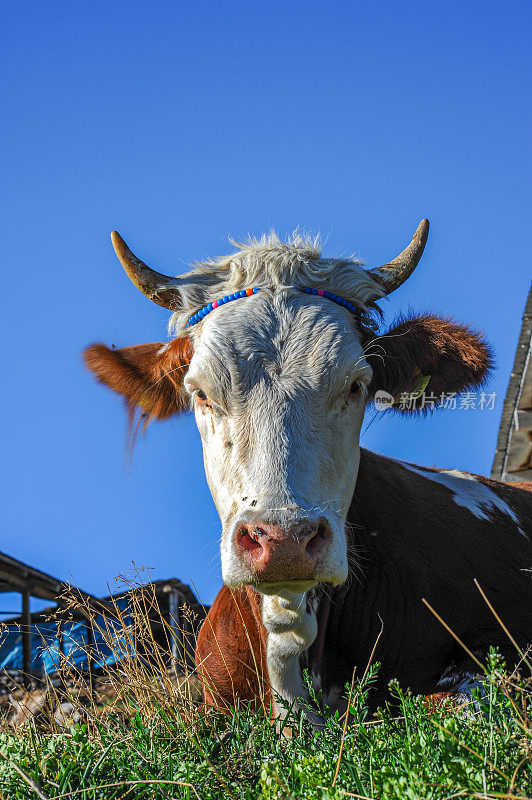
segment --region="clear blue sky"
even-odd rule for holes
[[[363,433],[363,444],[386,454],[424,464],[488,473],[530,277],[530,4],[525,2],[332,2],[124,2],[6,2],[1,3],[3,43],[0,55],[3,119],[1,131],[3,301],[2,515],[1,550],[98,594],[133,562],[153,568],[153,577],[176,576],[195,585],[206,603],[221,584],[218,549],[220,526],[204,477],[199,437],[190,417],[152,427],[136,447],[131,473],[124,465],[125,416],[119,399],[97,385],[81,365],[80,351],[95,340],[118,346],[165,339],[167,312],[145,299],[128,281],[112,251],[108,234],[116,227],[139,255],[162,272],[179,274],[192,259],[228,253],[227,235],[240,237],[272,227],[284,234],[297,226],[324,232],[328,254],[357,251],[370,265],[382,263],[404,247],[422,216],[433,223],[426,253],[414,276],[384,305],[388,320],[405,308],[438,310],[483,330],[496,349],[498,368],[489,389],[498,393],[495,411],[453,411],[419,422],[379,416]]]

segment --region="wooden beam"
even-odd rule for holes
[[[57,597],[56,593],[48,587],[45,587],[41,584],[30,579],[14,574],[7,570],[0,568],[0,579],[11,587],[9,591],[23,591],[30,588],[32,596],[47,600],[55,601]]]
[[[87,648],[89,672],[90,696],[92,701],[94,699],[94,689],[95,685],[94,670],[94,633],[92,625],[92,621],[88,619],[86,624],[87,636]]]
[[[64,630],[63,620],[60,616],[56,621],[59,663],[57,672],[62,686],[65,687],[65,658],[66,653],[65,653]]]
[[[526,469],[522,470],[517,470],[506,473],[504,477],[505,481],[510,482],[532,482],[532,469]]]
[[[23,656],[23,678],[26,688],[30,687],[32,683],[31,669],[32,655],[31,621],[30,608],[30,596],[28,588],[22,591],[22,622],[21,626],[22,634]]]
[[[528,430],[532,429],[532,410],[528,409],[518,409],[516,412],[516,427],[518,431],[523,429]]]
[[[174,668],[177,673],[177,665],[183,663],[183,636],[180,623],[180,611],[179,607],[180,595],[175,589],[171,588],[169,592],[169,623],[171,631],[171,648],[172,660]]]

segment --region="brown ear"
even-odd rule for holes
[[[188,408],[188,396],[182,386],[193,352],[189,337],[184,337],[167,344],[159,343],[146,344],[112,350],[102,344],[91,345],[84,352],[84,358],[87,366],[96,376],[98,380],[123,396],[126,401],[131,423],[138,412],[146,424],[153,419],[165,419]]]
[[[397,402],[401,394],[413,392],[422,388],[426,398],[429,394],[440,398],[442,394],[459,393],[476,388],[483,384],[493,367],[493,357],[491,349],[482,336],[466,326],[447,319],[426,314],[402,319],[385,334],[367,343],[366,348],[368,361],[372,366],[374,373],[370,388],[370,400],[378,390],[383,390],[397,399],[393,406],[394,410],[411,411],[430,408],[419,399],[408,407]]]

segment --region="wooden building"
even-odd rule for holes
[[[19,593],[21,598],[21,614],[2,620],[0,634],[0,694],[13,681],[29,686],[39,682],[43,677],[59,671],[62,657],[81,670],[92,672],[104,663],[113,664],[114,653],[101,629],[116,632],[117,641],[122,636],[121,628],[131,623],[139,606],[149,622],[150,636],[167,656],[167,665],[178,671],[194,669],[194,649],[197,630],[207,611],[199,602],[189,586],[174,578],[157,581],[102,598],[94,596],[5,554],[0,553],[0,593]],[[30,597],[51,601],[54,605],[30,614]],[[135,654],[146,659],[151,657],[145,641],[139,636],[135,641]]]
[[[494,479],[511,482],[532,481],[532,309],[532,286],[525,307],[515,358],[503,407],[496,450],[492,467],[491,475]]]

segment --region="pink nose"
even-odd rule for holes
[[[265,581],[308,580],[313,578],[319,561],[331,544],[332,534],[329,524],[323,519],[304,519],[288,528],[258,520],[251,522],[243,522],[237,529],[235,544],[237,551],[252,570],[256,578]]]

